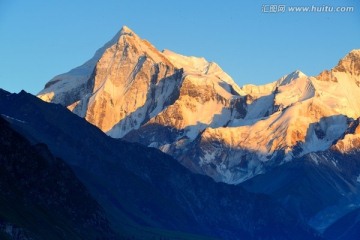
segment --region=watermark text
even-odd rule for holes
[[[338,6],[322,5],[318,6],[314,5],[310,6],[291,6],[280,4],[264,4],[266,5],[262,5],[261,11],[264,13],[283,13],[287,12],[302,13],[345,13],[354,12],[355,10],[353,6]]]

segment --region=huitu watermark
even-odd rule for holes
[[[264,13],[283,13],[287,12],[302,13],[306,12],[311,13],[345,13],[354,12],[355,8],[352,6],[336,6],[324,5],[318,6],[314,5],[310,6],[289,6],[281,4],[269,4],[265,5],[262,5],[261,11]]]

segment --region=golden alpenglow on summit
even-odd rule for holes
[[[2,58],[0,98],[0,239],[27,240],[77,240],[169,239],[280,240],[360,240],[360,55],[359,6],[355,2],[295,0],[281,3],[245,1],[150,1],[110,0],[105,2],[61,1],[45,3],[35,0],[1,5],[0,50]]]

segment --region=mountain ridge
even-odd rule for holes
[[[43,100],[62,104],[78,115],[84,118],[112,137],[121,138],[157,148],[171,155],[192,171],[208,175],[219,181],[237,184],[265,171],[268,165],[276,166],[292,159],[312,152],[321,151],[331,148],[333,143],[342,137],[349,124],[360,117],[360,98],[358,98],[360,78],[358,72],[360,55],[358,50],[353,50],[347,55],[330,71],[324,71],[315,77],[307,76],[298,70],[286,75],[271,83],[259,86],[247,85],[240,87],[215,63],[208,62],[205,58],[187,57],[168,50],[159,51],[147,41],[142,39],[126,26],[119,32],[119,40],[107,48],[94,67],[94,71],[87,81],[86,85],[69,90],[61,86],[61,80],[37,94]],[[73,95],[74,91],[79,93],[80,99],[68,105],[68,100],[60,100],[62,95]],[[284,161],[275,161],[279,156],[283,156]],[[55,95],[54,101],[50,98]]]
[[[321,233],[334,226],[340,232],[348,228],[339,228],[336,222],[360,206],[359,155],[360,83],[360,50],[352,50],[330,70],[325,70],[316,76],[308,76],[297,70],[265,85],[247,85],[240,87],[216,64],[201,58],[184,56],[169,50],[159,51],[147,41],[143,40],[127,27],[122,29],[115,40],[98,51],[97,62],[93,61],[93,69],[80,77],[70,72],[51,82],[37,96],[46,101],[60,104],[97,127],[109,136],[134,143],[127,147],[135,152],[142,150],[139,144],[158,149],[174,158],[193,173],[188,176],[207,175],[217,182],[244,187],[250,192],[269,195],[279,204],[298,220],[309,225]],[[167,189],[162,181],[149,182],[147,176],[155,176],[152,167],[158,166],[154,161],[150,167],[144,162],[136,162],[136,156],[129,162],[120,163],[132,169],[141,180],[130,177],[127,172],[119,171],[140,185]],[[164,212],[151,215],[154,219],[141,218],[145,223],[174,228],[176,224],[169,226],[166,220],[172,217]],[[35,124],[43,140],[52,144],[50,135],[44,133],[43,127]],[[58,140],[63,149],[68,148],[68,152],[55,152],[65,158],[75,150]],[[60,135],[70,143],[77,144],[74,136],[55,131],[56,135]],[[121,153],[133,156],[133,152],[124,152],[120,146],[118,151],[103,155],[101,159]],[[69,132],[68,128],[51,118],[46,120],[56,129],[61,126]],[[94,163],[80,157],[77,169]],[[179,176],[170,168],[179,169],[174,164],[165,168],[170,175]],[[95,143],[99,149],[106,151],[106,140]],[[35,135],[22,124],[16,122],[30,137]],[[179,220],[179,226],[193,233],[193,229]],[[191,213],[206,214],[196,209],[197,204],[190,206]],[[185,201],[194,201],[174,184],[170,189],[175,189],[189,197]],[[92,142],[90,135],[79,130],[86,138],[85,144]],[[150,201],[149,213],[159,204]],[[96,150],[88,148],[89,154],[96,156]],[[218,216],[222,214],[209,208],[209,212]],[[191,218],[186,210],[178,213]],[[102,165],[95,161],[99,165],[95,165],[90,169],[98,169]],[[216,231],[215,235],[224,237],[223,233]],[[154,220],[158,215],[164,216],[161,220]],[[131,196],[138,197],[137,193],[130,191]],[[97,183],[86,176],[84,180]],[[205,223],[199,230],[207,229]],[[203,199],[203,195],[197,195],[198,199]],[[138,209],[130,203],[131,209]],[[178,192],[174,191],[172,195],[177,196]],[[227,220],[234,217],[226,215]],[[182,181],[180,176],[175,182]],[[160,202],[167,202],[162,197]],[[22,115],[22,121],[27,117]]]
[[[85,239],[114,239],[114,235],[102,208],[93,198],[83,184],[64,161],[54,156],[46,145],[40,143],[33,145],[23,136],[14,130],[9,122],[9,116],[0,115],[0,158],[1,166],[0,187],[1,191],[0,198],[0,239],[7,239]]]
[[[120,239],[134,238],[139,239],[159,239],[163,238],[178,239],[198,239],[196,235],[225,239],[267,239],[271,238],[282,239],[322,239],[306,225],[290,214],[277,203],[266,195],[249,193],[240,186],[217,183],[207,176],[193,174],[171,157],[154,148],[148,148],[136,143],[130,143],[122,140],[110,138],[97,128],[58,104],[49,104],[25,92],[17,94],[11,94],[0,90],[0,113],[5,116],[13,128],[27,138],[33,145],[40,142],[47,144],[49,149],[55,156],[60,157],[70,166],[92,195],[104,209],[113,229],[120,235]],[[195,234],[189,236],[184,233]]]

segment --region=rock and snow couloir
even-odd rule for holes
[[[97,51],[93,58],[83,65],[68,72],[54,77],[38,95],[42,99],[49,102],[59,103],[98,127],[112,137],[125,139],[158,148],[173,156],[192,171],[208,175],[219,181],[230,183],[240,183],[275,166],[312,152],[322,151],[332,147],[346,151],[353,148],[354,138],[358,132],[349,133],[349,128],[360,116],[360,50],[353,50],[332,70],[322,72],[319,76],[309,77],[298,70],[264,86],[247,85],[240,87],[216,64],[201,58],[183,56],[168,50],[159,51],[147,41],[140,38],[126,26],[102,48]]]

